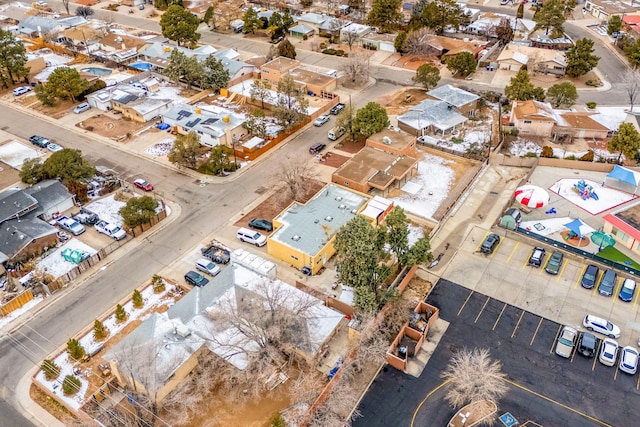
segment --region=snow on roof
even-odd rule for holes
[[[376,219],[391,206],[393,205],[393,201],[389,199],[384,198],[380,196],[374,196],[369,202],[364,210],[360,213],[361,215],[375,220]]]
[[[28,159],[33,159],[41,156],[44,154],[16,140],[13,140],[0,145],[0,160],[13,168],[20,169],[23,163]]]
[[[289,31],[292,33],[308,34],[314,31],[314,29],[308,25],[302,23],[289,28]]]
[[[319,14],[311,12],[308,12],[298,17],[298,21],[308,22],[313,24],[318,25],[322,23],[329,18],[328,17],[328,16],[323,14]]]
[[[408,125],[415,129],[425,129],[431,126],[435,127],[440,130],[447,130],[455,126],[466,122],[467,118],[460,114],[445,101],[434,100],[426,99],[416,106],[411,108],[410,111],[398,117],[398,121]]]
[[[435,88],[428,92],[429,95],[444,101],[459,108],[477,100],[481,97],[477,95],[459,88],[458,88],[448,84]]]
[[[591,116],[591,120],[592,119],[601,124],[610,130],[614,131],[618,129],[621,123],[623,123],[626,118],[626,111],[627,107],[602,107],[598,106],[597,109],[598,113]]]

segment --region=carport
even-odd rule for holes
[[[631,193],[635,195],[637,193],[638,185],[640,181],[640,173],[638,172],[621,166],[615,165],[613,170],[606,176],[606,182],[608,186],[627,192]]]

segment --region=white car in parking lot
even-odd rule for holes
[[[603,341],[601,350],[599,358],[600,363],[606,366],[613,366],[615,365],[619,348],[617,341],[606,337]]]
[[[625,346],[622,350],[619,365],[619,369],[624,372],[633,375],[636,373],[638,364],[639,354],[635,348],[631,346]]]
[[[583,326],[590,331],[593,331],[602,334],[611,338],[619,338],[621,332],[619,327],[612,323],[606,320],[596,316],[592,315],[586,315],[583,322]]]
[[[571,357],[576,341],[578,334],[577,330],[569,326],[564,326],[561,332],[556,345],[555,353],[562,357],[567,358]]]

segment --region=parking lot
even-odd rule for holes
[[[634,402],[639,392],[638,375],[631,376],[599,363],[596,358],[590,359],[577,354],[566,360],[554,354],[556,340],[562,325],[533,313],[446,280],[439,280],[427,301],[440,308],[440,318],[450,324],[420,378],[416,379],[391,368],[380,373],[358,408],[364,416],[353,423],[357,426],[417,425],[444,425],[455,412],[443,399],[445,392],[440,377],[454,351],[461,348],[489,348],[492,357],[501,361],[509,380],[509,392],[499,403],[499,415],[510,412],[522,425],[555,426],[561,425],[580,426],[614,426],[633,425],[640,414],[640,409]]]
[[[566,253],[558,275],[552,275],[545,272],[544,267],[554,248],[546,247],[546,255],[541,268],[528,266],[528,260],[534,245],[524,238],[520,241],[505,237],[505,233],[500,230],[496,231],[502,238],[492,255],[485,255],[479,252],[479,246],[489,232],[480,228],[475,228],[469,234],[443,273],[442,277],[476,292],[487,295],[545,318],[582,329],[581,322],[586,314],[593,314],[609,320],[619,326],[622,331],[619,341],[620,345],[637,345],[640,329],[640,320],[637,313],[638,292],[631,302],[623,302],[617,296],[623,279],[629,276],[619,274],[612,297],[606,297],[597,293],[597,286],[590,290],[581,287],[580,282],[584,270],[590,261],[574,255]],[[600,265],[600,277],[604,268]]]

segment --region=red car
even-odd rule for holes
[[[153,185],[142,179],[137,179],[134,181],[134,185],[139,188],[145,191],[152,191],[153,189]]]

